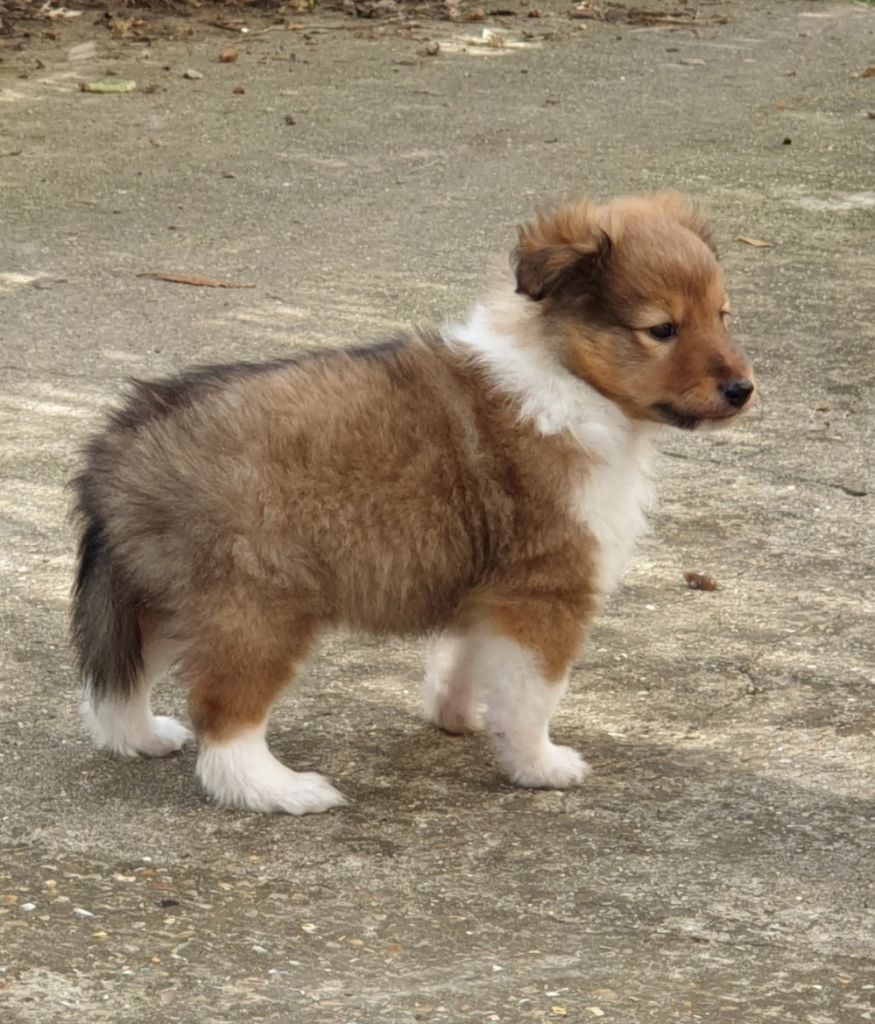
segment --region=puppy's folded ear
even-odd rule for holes
[[[533,223],[520,227],[518,244],[513,251],[511,260],[516,276],[517,292],[528,296],[535,301],[540,301],[569,287],[582,289],[592,280],[610,255],[612,241],[596,221],[595,206],[584,200],[576,203],[567,204],[550,213],[541,214]]]
[[[650,200],[667,214],[700,237],[716,256],[718,255],[715,238],[707,215],[703,209],[693,200],[681,193],[671,190],[653,193],[649,196]]]

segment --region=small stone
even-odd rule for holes
[[[190,80],[198,80],[203,79],[204,75],[200,72],[191,68],[187,68],[183,74],[183,77]]]
[[[90,918],[94,916],[94,914],[86,909],[79,907],[73,907],[73,913],[76,917],[83,918]]]
[[[21,911],[30,912],[35,909],[35,904],[31,903],[23,903],[20,907]]]

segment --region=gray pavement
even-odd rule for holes
[[[701,15],[729,14],[729,23],[696,29],[572,21],[561,4],[540,4],[543,15],[463,23],[424,21],[418,30],[318,13],[297,18],[308,28],[241,35],[237,62],[217,62],[233,35],[200,22],[172,22],[149,43],[115,39],[89,15],[0,52],[0,567],[0,1017],[5,1022],[392,1022],[421,1021],[792,1022],[838,1024],[875,1020],[875,751],[873,747],[873,223],[875,219],[875,79],[861,76],[875,56],[875,8],[864,4],[755,0],[698,5]],[[227,812],[208,805],[195,787],[192,750],[160,763],[120,762],[93,752],[80,730],[65,616],[72,561],[65,488],[79,446],[127,375],[161,375],[193,362],[251,359],[377,337],[396,326],[464,312],[488,255],[511,247],[515,227],[536,205],[586,189],[600,196],[663,186],[689,190],[711,206],[733,295],[736,331],[753,355],[763,396],[757,411],[732,433],[666,438],[660,509],[634,568],[600,620],[555,727],[559,740],[583,748],[595,771],[581,788],[562,794],[515,791],[501,780],[482,740],[441,736],[417,718],[419,644],[345,636],[327,639],[305,682],[274,714],[272,748],[291,766],[324,771],[352,801],[346,809],[301,820]],[[196,274],[255,286],[237,291],[189,287],[137,276],[151,271]],[[138,82],[130,95],[85,95],[76,84],[112,73]],[[714,594],[687,590],[682,572],[706,570],[721,583]],[[484,28],[503,29],[516,47],[471,44]],[[168,686],[160,705],[181,711],[184,696]]]

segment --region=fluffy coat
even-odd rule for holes
[[[689,428],[733,419],[753,389],[748,363],[726,331],[727,302],[709,228],[698,207],[669,194],[621,200],[600,208],[584,200],[543,216],[520,232],[512,280],[496,283],[464,324],[410,333],[386,344],[253,364],[208,367],[165,381],[139,382],[89,446],[74,486],[81,530],[72,617],[74,642],[86,691],[86,714],[97,744],[124,754],[170,752],[189,736],[183,725],[152,715],[148,690],[168,666],[177,661],[199,742],[198,774],[211,796],[226,804],[296,813],[328,809],[343,799],[320,775],[294,773],[272,758],[264,739],[269,709],[322,629],[339,627],[432,636],[424,696],[428,716],[443,728],[463,732],[481,725],[480,703],[499,761],[514,782],[561,787],[581,779],[587,767],[578,754],[549,740],[548,722],[602,595],[614,587],[645,523],[653,438],[665,425]]]

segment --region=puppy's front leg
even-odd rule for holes
[[[566,688],[570,668],[582,639],[583,625],[564,610],[539,604],[528,606],[517,604],[494,612],[486,622],[477,627],[474,649],[474,669],[486,700],[486,729],[500,763],[512,782],[525,787],[565,788],[582,780],[590,769],[580,754],[571,748],[553,744],[549,734],[550,719]]]
[[[476,687],[475,671],[472,665],[472,645],[468,636],[446,634],[434,637],[428,642],[425,661],[425,676],[422,687],[422,702],[423,716],[447,733],[458,735],[479,731],[482,727],[482,712]]]

